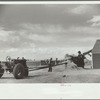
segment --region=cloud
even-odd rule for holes
[[[49,34],[60,33],[65,31],[61,25],[57,24],[56,25],[50,24],[34,24],[26,23],[28,24],[25,23],[20,25],[23,29],[30,31],[34,32],[32,33],[42,34],[40,33],[44,34],[48,34],[49,32]]]
[[[35,34],[30,34],[29,37],[29,39],[36,41],[44,42],[48,42],[53,41],[52,37],[48,36],[41,35]]]
[[[14,31],[5,31],[4,27],[0,27],[0,40],[2,41],[6,41],[8,36],[10,36],[8,35]]]
[[[30,48],[34,48],[39,46],[43,47],[47,46],[48,48],[49,46],[56,47],[54,46],[59,47],[63,46],[66,44],[62,44],[65,42],[68,47],[69,44],[69,47],[72,41],[74,47],[76,43],[77,44],[80,39],[80,42],[84,42],[86,41],[81,41],[85,38],[89,37],[93,37],[97,38],[100,37],[99,33],[100,33],[99,29],[97,28],[82,26],[73,26],[65,28],[63,26],[59,25],[40,24],[25,24],[21,26],[21,29],[14,31],[8,31],[4,29],[1,29],[0,33],[4,33],[5,34],[0,34],[1,38],[0,39],[0,45],[2,49],[4,48],[8,49],[6,48],[23,48],[21,49]]]
[[[100,26],[100,15],[96,16],[92,16],[94,17],[86,22],[88,23],[91,23],[92,25],[90,26]]]
[[[83,14],[88,13],[94,9],[89,5],[80,5],[68,11],[71,13],[76,14]]]
[[[6,49],[13,51],[15,50],[16,52],[16,49],[21,49],[34,48],[38,46],[39,45],[41,46],[45,44],[47,45],[48,43],[50,44],[54,41],[56,41],[56,35],[60,33],[61,32],[63,32],[63,28],[61,26],[57,25],[46,25],[42,24],[44,25],[40,24],[21,24],[20,26],[21,28],[17,30],[13,31],[11,30],[9,31],[4,28],[5,27],[0,27],[0,42],[1,50],[8,50]]]
[[[49,46],[47,45],[48,43],[50,47],[51,43],[52,43],[52,46],[59,46],[66,45],[61,43],[66,42],[67,42],[67,46],[69,42],[69,46],[71,44],[70,41],[74,43],[73,46],[76,42],[77,45],[78,42],[82,42],[86,43],[87,42],[83,40],[85,40],[84,38],[88,38],[89,37],[89,39],[87,39],[88,41],[90,39],[90,42],[92,38],[94,41],[96,40],[94,39],[98,39],[96,38],[100,37],[100,33],[99,35],[100,32],[98,28],[86,26],[78,26],[64,27],[60,25],[44,24],[24,24],[22,25],[23,29],[21,29],[25,32],[19,32],[20,36],[22,34],[21,38],[24,34],[24,38],[29,39],[29,40],[38,42],[38,44],[41,43],[45,44],[45,46]],[[93,39],[92,37],[93,37],[95,38]],[[41,45],[42,47],[42,44]]]
[[[24,41],[24,39],[22,37],[20,37],[20,35],[19,35],[21,32],[18,31],[12,31],[12,30],[11,31],[8,31],[5,28],[2,27],[0,28],[0,48],[1,50],[7,50],[8,49],[9,50],[10,48],[13,48],[14,49],[14,48],[23,48],[29,46],[30,44],[29,45],[27,41]],[[19,33],[19,34],[18,34]],[[24,36],[23,36],[24,37]]]
[[[80,5],[73,4],[69,5],[65,4],[62,5],[12,5],[5,5],[1,15],[0,16],[0,25],[3,27],[0,27],[0,56],[1,60],[4,56],[4,58],[9,55],[13,58],[20,56],[20,57],[24,56],[25,58],[36,59],[41,59],[53,57],[63,58],[65,53],[74,53],[78,51],[79,50],[83,50],[85,51],[92,48],[94,43],[95,43],[96,39],[100,37],[100,32],[99,27],[92,27],[87,24],[90,24],[94,26],[99,26],[100,21],[99,17],[100,13],[99,8],[100,5],[89,5],[84,5],[86,4]],[[86,23],[86,21],[93,16],[94,16],[90,21]],[[61,12],[65,11],[63,14]],[[98,18],[97,16],[93,15],[98,15]]]
[[[63,35],[65,36],[63,37],[67,36],[69,40],[70,38],[74,39],[73,38],[75,39],[84,38],[92,36],[92,37],[96,37],[100,36],[99,32],[100,34],[100,32],[99,28],[92,27],[86,26],[73,26],[65,29],[66,32],[60,35],[64,36]]]
[[[13,57],[14,58],[19,57],[17,56],[33,59],[41,59],[53,57],[59,57],[57,58],[63,57],[66,52],[69,53],[74,53],[78,51],[76,50],[87,50],[87,48],[90,49],[93,45],[93,44],[98,37],[100,37],[100,33],[99,28],[91,27],[75,26],[67,27],[67,28],[60,25],[44,24],[21,24],[20,27],[21,27],[19,30],[13,31],[12,30],[8,31],[4,28],[2,27],[0,28],[0,32],[4,33],[5,34],[0,34],[1,37],[2,35],[2,39],[0,41],[0,46],[1,48],[0,53],[2,57],[5,57],[9,55]]]

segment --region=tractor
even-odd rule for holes
[[[28,68],[26,64],[26,59],[24,59],[24,57],[21,59],[19,59],[19,57],[16,59],[11,59],[11,57],[9,56],[6,57],[6,62],[4,62],[6,68],[4,68],[4,65],[3,67],[1,63],[0,68],[0,79],[4,73],[5,70],[11,72],[9,73],[13,73],[14,77],[17,79],[22,79],[23,77],[27,77],[28,75]]]

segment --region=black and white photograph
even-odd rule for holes
[[[100,83],[100,4],[50,4],[43,4],[0,4],[0,83],[55,83]]]

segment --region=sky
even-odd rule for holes
[[[60,59],[64,58],[65,54],[76,54],[77,56],[77,52],[80,50],[83,52],[87,51],[93,48],[94,45],[97,39],[100,39],[100,5],[98,4],[28,4],[20,4],[6,5],[2,4],[1,6],[0,4],[0,60],[5,60],[7,55],[12,57],[10,58],[15,58],[20,57],[20,58],[24,57],[27,59],[37,59],[35,60],[43,59],[47,59],[53,57],[53,59],[57,58]]]

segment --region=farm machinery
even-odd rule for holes
[[[27,77],[28,75],[28,68],[26,64],[26,59],[22,58],[23,59],[16,58],[18,59],[11,59],[11,57],[9,56],[6,57],[6,62],[4,62],[5,66],[5,69],[4,67],[1,63],[0,68],[0,79],[3,75],[5,70],[11,72],[9,73],[13,73],[14,77],[17,79],[22,79],[23,77]]]
[[[65,60],[69,60],[76,64],[79,68],[80,67],[80,64],[82,68],[82,61],[81,64],[80,63],[79,65],[80,60],[79,62],[79,57],[77,56],[70,55],[66,54],[65,56]],[[83,53],[84,54],[80,54],[84,57],[83,59],[84,59],[86,58],[83,56],[88,55],[91,57],[91,54],[90,54],[92,51],[92,49],[88,51]]]
[[[32,63],[34,61],[29,61],[23,58],[25,57],[22,57],[22,59],[19,59],[19,57],[16,59],[12,59],[10,58],[12,57],[8,56],[7,55],[6,60],[5,62],[1,62],[0,65],[0,79],[3,75],[5,71],[6,73],[8,70],[8,72],[13,74],[16,79],[21,79],[28,76],[30,70],[31,71],[38,70],[42,69],[49,68],[49,64],[48,64],[41,66],[38,67],[28,63]],[[53,62],[52,67],[55,66],[57,66],[59,64],[55,65],[53,61],[51,62]],[[33,67],[30,67],[31,66]]]
[[[23,56],[22,59],[19,59],[19,57],[16,59],[11,59],[11,57],[9,56],[6,57],[6,61],[2,63],[4,64],[3,66],[1,62],[0,65],[0,79],[2,77],[5,71],[10,71],[8,72],[13,73],[14,77],[17,79],[21,79],[28,76],[30,70],[31,71],[38,70],[47,68],[54,67],[60,65],[67,64],[67,60],[71,60],[73,62],[79,67],[78,65],[79,59],[78,61],[78,56],[69,55],[70,58],[66,59],[65,59],[58,61],[60,63],[55,63],[51,64],[49,63],[45,65],[44,65],[41,67],[34,67],[30,68],[29,64],[28,66],[28,62],[26,59],[25,60]],[[90,50],[86,52],[81,55],[85,55],[84,56],[88,54],[89,56],[91,51],[92,53],[92,50]],[[52,60],[51,63],[53,62]]]
[[[50,66],[51,65],[51,66],[52,67],[64,64],[66,62],[62,63],[63,62],[56,64],[54,63],[55,61],[50,62],[53,64],[51,64],[50,64],[50,65],[46,63],[45,65],[37,67],[38,66],[31,65],[32,66],[33,66],[31,69],[29,62],[29,61],[23,58],[21,59],[19,59],[19,57],[16,59],[11,59],[10,55],[9,57],[8,55],[6,58],[6,61],[0,64],[0,79],[2,77],[5,71],[8,71],[13,74],[16,79],[21,79],[28,76],[29,72],[29,71],[33,71],[42,69],[49,68]],[[32,61],[31,62],[32,64]]]

